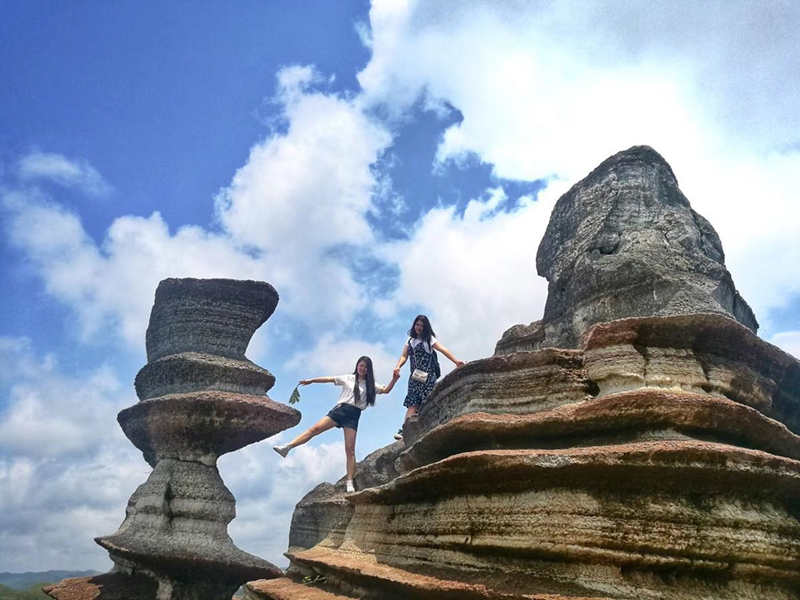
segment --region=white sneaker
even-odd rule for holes
[[[352,480],[346,480],[346,492],[349,493],[353,493],[356,491]]]
[[[402,440],[403,438],[403,431],[401,427],[393,436],[395,440]]]
[[[273,446],[273,448],[277,453],[283,457],[286,457],[289,452],[292,449],[287,445],[279,445],[277,446]]]

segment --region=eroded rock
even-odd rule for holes
[[[300,503],[294,515],[290,575],[323,582],[328,592],[366,599],[425,598],[680,600],[787,600],[800,598],[800,361],[755,336],[756,320],[737,292],[724,265],[722,247],[710,224],[691,210],[667,164],[653,150],[641,146],[611,157],[559,200],[538,257],[539,272],[549,278],[550,294],[542,321],[510,328],[499,342],[495,356],[469,363],[444,377],[404,432],[405,444],[388,470],[389,447],[382,455],[382,476],[366,476],[354,495],[320,487]],[[284,598],[268,586],[252,586],[250,598]],[[335,495],[337,500],[326,521],[318,517]]]
[[[120,412],[117,418],[124,432],[154,468],[149,477],[131,496],[123,523],[115,534],[96,538],[115,564],[115,573],[91,579],[67,580],[47,590],[52,597],[64,600],[110,599],[120,597],[166,600],[227,600],[247,580],[281,577],[283,572],[273,564],[236,548],[226,530],[235,515],[235,499],[221,479],[215,463],[219,456],[270,436],[299,422],[300,412],[272,401],[265,394],[275,381],[272,375],[243,356],[251,335],[273,312],[279,296],[271,286],[265,282],[222,280],[167,279],[158,286],[147,334],[148,363],[136,377],[136,389],[141,402]],[[135,583],[128,596],[119,596],[116,591],[127,576]]]
[[[497,354],[548,347],[573,348],[579,345],[581,335],[596,323],[637,316],[660,316],[710,312],[730,315],[755,333],[758,325],[753,312],[737,291],[724,263],[724,254],[720,240],[711,224],[692,209],[679,187],[671,168],[659,154],[647,146],[637,146],[610,157],[558,199],[536,257],[537,272],[548,280],[548,296],[542,319],[529,325],[517,325],[506,331],[497,345]]]

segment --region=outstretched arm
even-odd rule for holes
[[[399,378],[399,374],[397,372],[393,372],[393,375],[390,383],[385,386],[381,387],[376,387],[376,393],[380,393],[387,394],[391,391],[394,385]]]
[[[465,365],[464,361],[459,360],[455,358],[451,352],[445,347],[437,341],[433,344],[433,348],[440,351],[444,355],[450,360],[458,367]]]
[[[317,378],[304,379],[299,381],[299,385],[304,385],[302,386],[308,385],[314,383],[334,383],[334,377],[315,377]]]
[[[395,368],[393,372],[395,378],[399,378],[400,370],[407,360],[408,356],[407,357],[408,349],[408,344],[404,344],[401,355]]]

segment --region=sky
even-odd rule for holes
[[[800,357],[800,210],[796,182],[800,167],[800,3],[785,1],[410,1],[340,2],[280,1],[200,2],[4,0],[0,5],[0,256],[4,284],[0,325],[0,571],[109,568],[111,563],[92,537],[114,533],[124,517],[125,502],[151,471],[116,423],[116,412],[136,402],[132,379],[146,361],[144,336],[156,286],[165,277],[219,277],[270,281],[281,296],[276,312],[254,335],[246,356],[277,376],[269,397],[286,402],[298,379],[351,372],[358,355],[372,356],[378,382],[388,381],[415,314],[427,313],[441,342],[463,361],[487,357],[505,328],[541,318],[547,285],[535,272],[535,252],[556,198],[608,156],[633,145],[649,144],[666,158],[694,209],[710,220],[719,233],[736,286],[757,314],[760,337]],[[322,384],[303,388],[299,426],[219,459],[220,475],[237,498],[237,515],[228,528],[236,545],[284,567],[291,513],[296,502],[319,481],[336,481],[345,470],[342,433],[330,431],[281,460],[269,447],[295,436],[323,416],[337,400],[337,387]],[[362,416],[357,443],[358,460],[390,442],[403,417],[405,377]]]

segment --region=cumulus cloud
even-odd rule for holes
[[[279,285],[294,307],[308,317],[349,318],[365,301],[363,291],[348,269],[327,252],[339,244],[365,246],[376,241],[366,217],[373,210],[372,197],[379,184],[372,167],[391,140],[389,132],[366,115],[355,100],[311,90],[309,86],[321,78],[309,67],[289,67],[279,72],[277,100],[283,107],[282,116],[287,125],[286,133],[271,136],[252,148],[247,163],[236,172],[230,185],[220,192],[215,202],[217,218],[237,242],[257,248],[272,268],[269,279]]]
[[[237,501],[237,515],[229,527],[229,533],[236,544],[244,550],[266,558],[282,567],[288,566],[288,562],[282,555],[288,545],[289,527],[294,507],[304,494],[323,481],[336,482],[345,472],[345,456],[343,442],[327,442],[316,445],[307,445],[296,448],[285,459],[281,459],[267,443],[249,446],[240,451],[223,456],[219,463],[220,472],[226,484],[233,492]]]
[[[10,241],[25,251],[49,292],[72,308],[77,316],[84,341],[105,330],[117,332],[131,347],[139,348],[157,282],[164,277],[222,277],[269,280],[280,291],[283,311],[314,324],[343,327],[365,301],[365,292],[346,265],[330,253],[340,244],[363,246],[375,241],[366,217],[372,209],[372,192],[380,184],[371,167],[391,140],[389,133],[364,114],[356,101],[309,88],[321,78],[309,67],[290,67],[278,73],[278,101],[287,132],[275,132],[253,147],[246,164],[237,171],[228,187],[221,190],[215,201],[216,216],[224,231],[216,232],[196,226],[183,226],[173,233],[157,211],[148,217],[123,216],[114,220],[100,246],[86,233],[79,217],[34,187],[4,189],[1,200],[8,215],[7,230]],[[22,162],[32,172],[30,156]]]
[[[399,306],[411,311],[414,301],[423,304],[442,343],[463,361],[490,356],[502,332],[513,324],[530,322],[540,318],[547,291],[547,282],[536,274],[534,258],[539,241],[544,232],[555,198],[561,188],[554,184],[536,201],[524,197],[513,212],[497,211],[498,206],[507,198],[503,188],[488,189],[483,197],[471,200],[461,215],[452,207],[435,208],[422,217],[408,240],[396,241],[381,247],[380,252],[385,259],[397,261],[401,273],[399,285],[390,298],[378,306],[378,310],[393,311]],[[445,358],[442,363],[443,371],[449,371],[452,366]]]
[[[770,342],[778,346],[790,354],[799,359],[800,359],[800,331],[786,331],[775,334],[770,340]]]
[[[24,181],[41,180],[49,180],[65,187],[75,187],[92,196],[102,196],[108,194],[113,188],[92,165],[84,159],[71,160],[61,154],[40,152],[32,152],[25,156],[19,161],[18,170],[19,177]]]
[[[2,569],[13,571],[86,568],[105,569],[110,565],[106,552],[91,541],[94,536],[113,533],[122,521],[126,501],[137,485],[144,481],[150,470],[137,450],[129,444],[115,422],[116,412],[135,401],[132,390],[127,391],[105,365],[84,374],[66,374],[52,356],[38,356],[26,338],[0,338],[0,357],[5,365],[3,383],[9,387],[8,399],[0,412],[0,547],[4,548]],[[38,564],[31,564],[31,557],[36,557]]]
[[[117,218],[108,230],[102,245],[98,246],[85,231],[78,215],[30,190],[16,190],[5,195],[3,201],[10,217],[7,221],[8,238],[12,243],[25,250],[29,259],[42,278],[48,292],[69,306],[77,317],[82,338],[88,340],[100,333],[113,332],[132,348],[141,349],[143,336],[158,281],[172,276],[264,278],[265,266],[254,257],[241,251],[226,237],[214,234],[195,226],[182,227],[173,234],[158,212],[146,218],[127,216]]]
[[[764,323],[770,310],[800,293],[800,272],[782,265],[797,265],[800,211],[794,199],[794,176],[799,167],[800,91],[794,75],[800,68],[800,53],[792,35],[800,19],[800,7],[790,3],[771,3],[768,7],[745,2],[703,3],[512,3],[478,2],[459,4],[458,10],[433,2],[374,2],[370,14],[372,59],[359,76],[366,102],[388,107],[388,113],[401,114],[422,96],[430,105],[453,106],[464,117],[445,131],[436,154],[439,162],[457,162],[471,154],[492,165],[497,176],[529,180],[548,178],[574,183],[604,158],[631,145],[648,143],[669,160],[693,206],[713,222],[722,239],[735,280]]]
[[[320,336],[312,349],[298,352],[288,359],[285,367],[302,373],[306,373],[305,377],[335,375],[353,372],[356,359],[364,354],[372,359],[376,377],[376,382],[383,383],[388,378],[398,355],[388,351],[384,345],[351,338],[339,338],[330,332]]]

